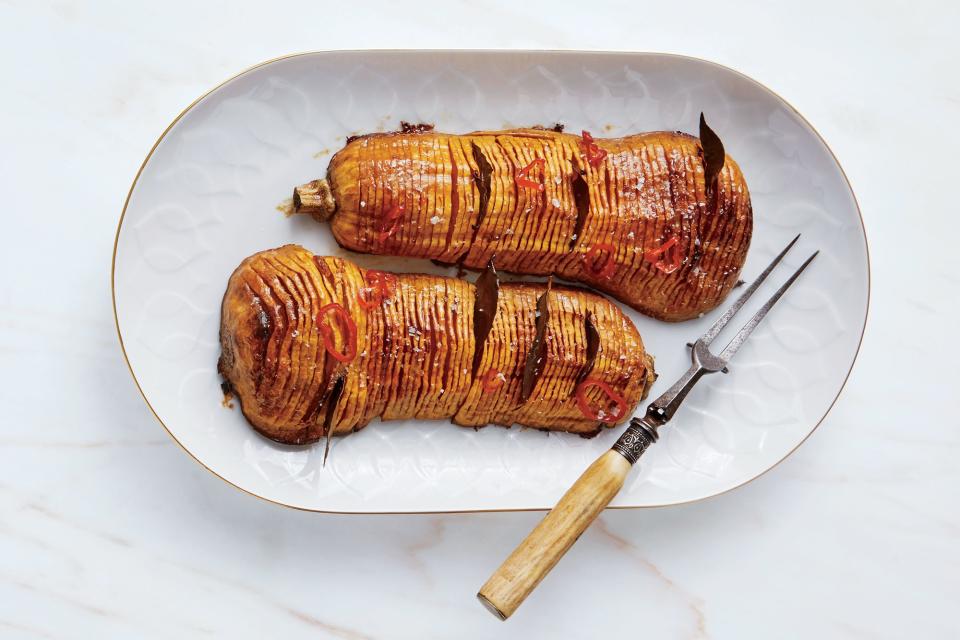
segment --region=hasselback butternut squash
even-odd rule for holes
[[[717,306],[737,282],[753,233],[750,196],[741,170],[702,120],[700,138],[677,132],[653,132],[613,139],[594,139],[586,132],[579,136],[554,130],[522,129],[454,135],[433,132],[428,126],[405,126],[402,132],[370,134],[352,139],[331,159],[326,178],[298,186],[294,192],[294,209],[328,221],[339,245],[357,252],[417,257],[481,270],[495,254],[499,269],[529,275],[553,275],[601,290],[649,316],[671,321],[691,319]]]
[[[309,443],[329,434],[344,434],[362,428],[377,416],[385,420],[447,418],[462,426],[521,425],[593,435],[603,426],[623,422],[646,394],[654,378],[653,364],[635,327],[614,303],[582,289],[523,283],[500,283],[491,267],[473,284],[462,279],[412,274],[397,275],[362,269],[346,259],[315,256],[299,246],[290,245],[249,256],[231,275],[222,304],[220,370],[250,423],[265,436],[286,443]]]

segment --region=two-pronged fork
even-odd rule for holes
[[[632,466],[650,445],[658,441],[658,429],[671,419],[689,392],[701,377],[718,371],[727,372],[727,364],[766,315],[819,252],[812,254],[753,316],[718,355],[710,351],[709,346],[734,315],[738,312],[797,241],[798,234],[720,318],[691,347],[692,365],[675,384],[650,404],[642,418],[635,417],[616,443],[587,469],[534,530],[529,534],[480,589],[477,596],[488,609],[503,620],[510,616],[621,489]]]

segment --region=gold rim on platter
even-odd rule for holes
[[[849,179],[833,150],[820,133],[796,108],[779,94],[753,78],[730,67],[698,57],[662,52],[558,50],[502,50],[490,49],[418,50],[369,49],[365,50],[323,50],[300,52],[272,58],[249,67],[218,84],[194,100],[174,118],[153,144],[135,175],[125,200],[115,235],[111,264],[111,300],[117,334],[124,360],[137,388],[151,412],[178,446],[206,470],[221,480],[241,491],[269,503],[297,510],[320,513],[351,515],[420,515],[548,511],[549,507],[425,511],[345,511],[314,509],[287,503],[257,494],[227,479],[211,469],[178,440],[156,412],[139,382],[128,357],[119,323],[116,302],[116,259],[120,233],[131,197],[139,179],[158,146],[175,125],[200,102],[227,84],[259,68],[287,59],[323,53],[402,53],[472,54],[501,53],[528,54],[572,53],[596,55],[640,55],[670,57],[699,62],[731,72],[766,91],[777,98],[799,118],[814,134],[828,152],[839,170],[854,202],[863,235],[867,272],[867,296],[863,322],[854,355],[844,380],[830,404],[811,430],[791,449],[772,465],[755,476],[734,486],[710,495],[694,499],[654,505],[630,506],[609,506],[608,509],[640,509],[676,506],[695,503],[722,495],[746,485],[763,476],[778,466],[791,455],[816,431],[832,410],[846,386],[861,349],[869,315],[872,287],[871,265],[868,239],[860,205]]]

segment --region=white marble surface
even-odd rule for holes
[[[663,638],[952,638],[960,633],[954,606],[960,594],[960,421],[957,417],[956,369],[945,362],[960,306],[960,263],[947,230],[960,214],[953,192],[960,109],[958,10],[955,3],[872,4],[810,2],[774,12],[766,3],[736,2],[648,6],[594,2],[560,9],[558,3],[438,3],[412,19],[400,3],[299,3],[44,3],[0,1],[3,95],[0,125],[0,193],[4,194],[0,344],[0,636],[13,638],[172,637],[451,638],[630,637]],[[118,349],[110,304],[109,267],[115,227],[128,187],[145,153],[172,117],[210,86],[263,59],[303,49],[368,47],[583,48],[680,52],[730,65],[765,83],[795,105],[824,134],[845,167],[863,208],[873,260],[874,285],[870,320],[860,360],[840,401],[815,435],[787,461],[747,487],[704,502],[675,508],[606,513],[508,624],[495,621],[472,598],[478,585],[541,516],[534,513],[427,516],[329,516],[288,510],[241,494],[202,469],[171,441],[138,395]]]

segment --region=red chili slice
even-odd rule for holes
[[[326,349],[329,354],[338,361],[346,363],[354,360],[357,352],[357,326],[347,311],[341,304],[332,303],[321,307],[316,316],[316,321]],[[329,323],[323,321],[330,311],[344,326],[340,327],[345,335],[345,352],[337,351],[332,328]]]
[[[669,274],[675,271],[681,266],[682,262],[677,236],[673,236],[656,249],[648,250],[644,255],[645,260],[653,264],[653,266],[664,273]]]
[[[360,289],[357,294],[358,305],[365,310],[369,310],[380,306],[383,301],[379,287],[374,287],[368,286]]]
[[[544,184],[531,179],[528,176],[530,171],[535,167],[540,167],[542,171],[545,167],[545,160],[542,158],[538,158],[520,170],[516,176],[516,182],[518,186],[534,189],[540,191],[544,191]]]
[[[370,286],[378,289],[383,300],[390,299],[397,286],[398,280],[396,275],[387,272],[376,270],[369,270],[366,274],[366,281]]]
[[[607,279],[611,277],[616,270],[615,255],[615,248],[613,244],[608,242],[594,243],[584,256],[585,269],[589,275],[599,278]]]
[[[606,383],[598,379],[588,378],[580,383],[575,390],[576,405],[586,418],[603,422],[607,424],[615,424],[620,417],[625,413],[627,406],[625,399]],[[593,387],[600,389],[615,406],[610,411],[594,410],[586,396],[587,391]]]
[[[583,129],[581,144],[584,150],[584,154],[588,163],[594,167],[598,167],[603,161],[607,154],[607,151],[599,147],[589,132]]]
[[[500,387],[505,383],[505,378],[496,368],[490,368],[481,379],[481,387],[484,392],[489,393],[494,391]]]
[[[379,222],[376,226],[377,238],[379,242],[382,242],[397,232],[401,222],[401,218],[405,212],[405,208],[403,204],[398,203],[393,205]]]
[[[368,310],[380,306],[383,301],[390,299],[396,287],[397,279],[395,275],[381,271],[375,270],[371,270],[366,273],[365,279],[367,286],[360,289],[357,295],[359,305],[363,308]]]

